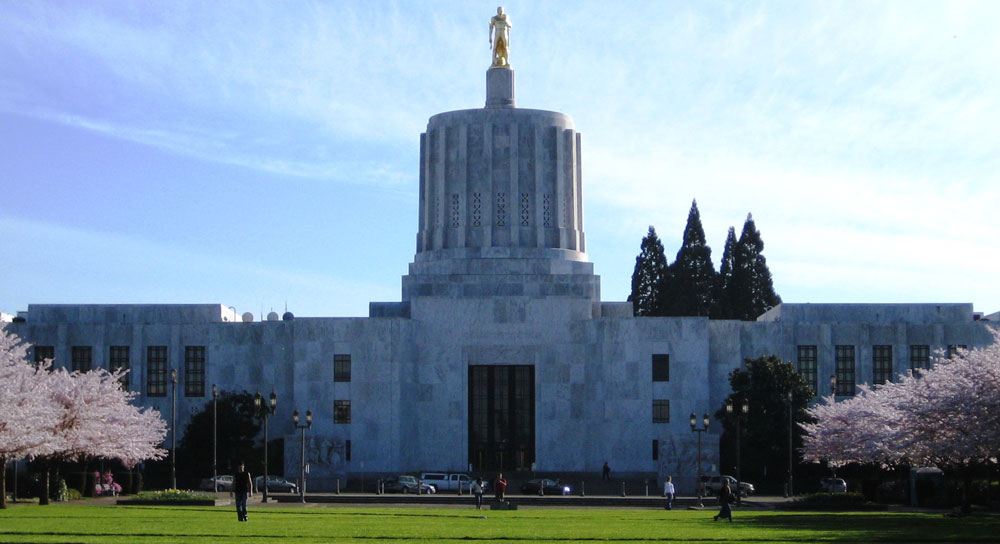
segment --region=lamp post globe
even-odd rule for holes
[[[212,388],[213,410],[213,448],[212,471],[212,479],[213,491],[218,491],[217,472],[217,404],[219,393],[218,384],[213,384]]]
[[[295,427],[301,430],[300,457],[300,472],[299,487],[300,501],[305,504],[305,488],[306,484],[305,475],[305,430],[311,427],[312,421],[312,414],[311,410],[307,410],[306,415],[306,421],[304,425],[300,425],[300,415],[298,410],[293,411],[293,422]]]
[[[741,492],[740,488],[741,478],[741,443],[742,435],[741,430],[742,420],[748,413],[749,406],[747,400],[743,398],[734,406],[735,399],[728,399],[726,405],[726,413],[730,416],[735,416],[736,434],[736,456],[735,475],[737,483],[736,496],[737,504],[741,504]]]
[[[176,369],[171,369],[169,376],[171,384],[171,424],[170,428],[171,442],[171,489],[177,489],[176,476],[176,396],[177,374]]]
[[[262,478],[263,488],[261,502],[264,503],[268,502],[268,418],[276,411],[277,395],[272,391],[266,401],[262,394],[258,391],[255,395],[254,400],[254,405],[259,417],[263,418],[264,430],[264,468]]]
[[[689,419],[689,423],[692,431],[697,433],[698,440],[697,441],[698,446],[697,453],[697,473],[696,488],[698,499],[698,506],[703,507],[702,497],[703,495],[703,488],[701,462],[702,458],[701,439],[701,434],[708,431],[710,421],[708,413],[703,414],[701,429],[697,426],[698,420],[696,413],[692,412]]]
[[[788,410],[788,496],[794,496],[793,477],[793,463],[794,459],[793,452],[793,430],[794,426],[793,419],[793,398],[792,391],[788,391],[786,399]]]

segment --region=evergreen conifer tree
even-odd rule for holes
[[[733,273],[731,295],[734,311],[734,317],[743,320],[753,320],[782,301],[773,288],[772,277],[762,253],[764,244],[756,227],[751,214],[748,214],[742,233],[736,245],[736,250],[733,261]]]
[[[710,318],[717,319],[734,319],[734,312],[732,298],[734,259],[737,242],[734,227],[730,226],[728,231],[718,275],[716,279],[714,306]]]
[[[664,292],[669,272],[663,246],[655,231],[654,227],[650,225],[648,233],[642,240],[640,253],[636,258],[636,262],[632,280],[632,290],[628,300],[633,302],[634,316],[652,316],[663,315]]]
[[[683,236],[682,247],[678,250],[675,262],[670,266],[671,278],[667,315],[688,316],[708,316],[714,304],[715,295],[716,273],[711,260],[711,248],[707,245],[696,201],[693,199]]]

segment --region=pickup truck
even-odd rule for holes
[[[420,475],[420,478],[423,483],[435,488],[437,492],[448,491],[458,491],[460,485],[463,493],[469,493],[470,487],[472,481],[468,474],[462,473],[426,472]]]
[[[718,495],[722,487],[722,483],[724,479],[729,481],[731,491],[735,493],[736,483],[736,479],[731,476],[725,475],[706,476],[701,477],[702,484],[706,494],[711,495]],[[750,482],[739,481],[740,496],[747,497],[755,492],[754,486]]]

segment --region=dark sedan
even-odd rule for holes
[[[546,479],[532,479],[523,484],[520,489],[523,494],[539,494],[540,487],[545,495],[568,495],[572,492],[570,486],[561,484],[557,481]]]
[[[297,493],[298,491],[296,484],[288,481],[282,477],[274,475],[268,475],[267,486],[268,493],[277,492],[284,492]],[[264,488],[263,479],[262,475],[255,478],[254,483],[256,489],[258,493],[263,492]]]

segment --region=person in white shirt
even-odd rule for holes
[[[481,509],[482,505],[483,495],[483,481],[480,476],[471,486],[471,491],[475,497],[476,505],[477,510]]]
[[[664,482],[663,496],[667,498],[665,509],[670,510],[672,509],[672,505],[674,501],[675,491],[674,485],[672,482],[672,476],[667,476]]]

